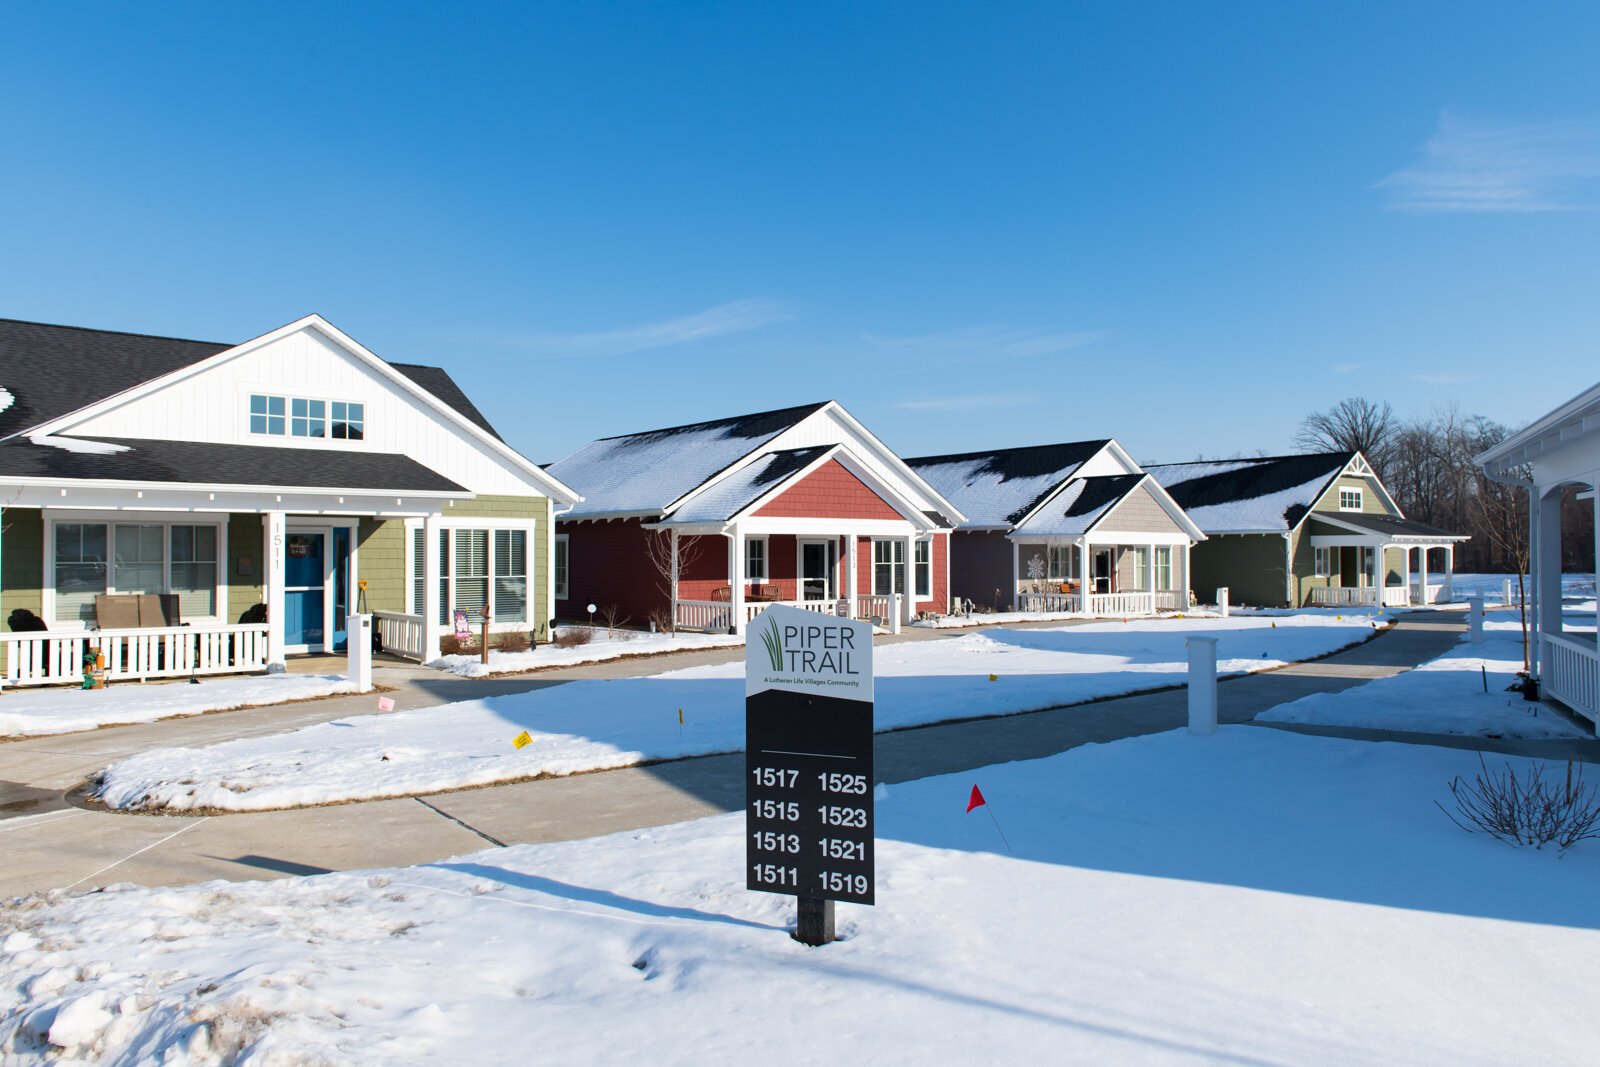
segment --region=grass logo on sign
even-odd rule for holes
[[[852,699],[871,700],[870,633],[859,623],[813,612],[805,612],[800,620],[791,614],[781,620],[766,614],[752,626],[759,636],[759,647],[765,654],[762,669],[747,676],[747,692],[771,687],[834,692]],[[748,657],[754,667],[761,660],[754,654]]]

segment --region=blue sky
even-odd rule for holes
[[[5,5],[0,16],[0,316],[230,341],[244,339],[316,310],[389,360],[444,363],[516,447],[545,462],[599,436],[834,397],[905,455],[1115,435],[1145,462],[1288,450],[1301,416],[1351,394],[1389,401],[1405,415],[1452,403],[1516,424],[1600,379],[1600,5],[717,4],[387,5]]]

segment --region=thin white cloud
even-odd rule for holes
[[[1473,380],[1475,376],[1470,374],[1450,373],[1416,373],[1409,376],[1412,380],[1425,384],[1437,386],[1462,384]]]
[[[1039,397],[1033,394],[1019,393],[994,393],[990,394],[971,394],[900,401],[895,406],[902,409],[918,411],[953,411],[1018,406],[1037,403]]]
[[[781,302],[767,298],[749,298],[723,304],[689,315],[659,322],[611,330],[564,335],[541,335],[524,340],[526,346],[561,354],[597,356],[615,355],[688,343],[726,335],[753,331],[790,318]]]
[[[1505,125],[1466,119],[1447,112],[1441,114],[1437,130],[1420,149],[1414,163],[1385,177],[1375,186],[1384,191],[1387,209],[1415,212],[1514,213],[1591,210],[1600,202],[1600,124],[1576,121]]]
[[[1334,373],[1342,375],[1354,373],[1371,365],[1365,362],[1342,362],[1334,365],[1333,369]]]
[[[923,335],[895,338],[866,334],[867,341],[883,348],[956,356],[977,360],[1014,359],[1046,355],[1081,346],[1104,336],[1105,331],[1063,332],[995,326],[975,326]]]

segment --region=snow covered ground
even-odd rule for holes
[[[1505,581],[1510,580],[1512,600],[1508,603],[1515,603],[1518,587],[1516,574],[1505,574],[1456,573],[1453,579],[1453,591],[1456,599],[1463,600],[1475,593],[1482,593],[1487,607],[1506,606]],[[1587,601],[1592,605],[1596,595],[1596,584],[1594,574],[1563,574],[1562,585],[1564,601]],[[1531,579],[1525,579],[1524,592],[1531,596]]]
[[[744,734],[743,661],[634,679],[574,682],[537,691],[379,716],[358,716],[278,735],[237,740],[202,749],[155,749],[116,763],[103,771],[97,795],[114,808],[259,810],[373,797],[418,794],[542,775],[564,775],[663,759],[742,750]],[[1140,620],[1049,629],[999,630],[938,640],[876,645],[876,726],[881,730],[969,717],[1014,713],[1182,683],[1186,669],[1185,638],[1197,633],[1218,637],[1219,671],[1239,674],[1318,656],[1358,642],[1373,632],[1370,619],[1305,615],[1276,618]],[[510,741],[526,729],[534,742],[517,751]]]
[[[356,687],[343,676],[277,674],[246,677],[205,678],[199,686],[181,682],[158,683],[116,682],[99,691],[73,688],[11,689],[0,695],[0,737],[35,736],[89,730],[104,726],[137,723],[257,705],[267,705],[356,691]]]
[[[1485,622],[1486,641],[1479,645],[1466,643],[1412,671],[1337,693],[1315,694],[1277,707],[1257,716],[1258,721],[1344,726],[1457,735],[1540,739],[1589,736],[1587,732],[1546,707],[1505,691],[1523,665],[1521,629],[1519,623],[1490,619]]]
[[[523,672],[543,668],[579,665],[636,656],[743,645],[743,638],[724,634],[681,633],[672,635],[626,630],[610,633],[602,625],[591,629],[592,638],[589,643],[566,649],[547,643],[525,652],[509,653],[491,648],[489,663],[484,665],[479,654],[447,655],[431,661],[426,665],[463,677],[482,677],[499,674]],[[558,633],[573,628],[558,624]]]
[[[808,949],[786,937],[794,902],[744,890],[744,818],[739,814],[598,839],[491,850],[416,868],[157,890],[124,887],[72,897],[34,897],[0,910],[0,1060],[31,1063],[52,1051],[73,1062],[423,1063],[636,1062],[702,1064],[1041,1062],[1427,1064],[1593,1064],[1600,1028],[1580,994],[1600,986],[1600,842],[1585,842],[1564,854],[1515,848],[1458,830],[1439,810],[1451,777],[1476,771],[1471,752],[1315,738],[1252,727],[1228,727],[1208,739],[1177,732],[1076,749],[1056,757],[895,786],[878,805],[878,906],[838,906],[841,943]],[[964,814],[975,781],[991,807]],[[1016,855],[1002,848],[989,812],[996,814]]]

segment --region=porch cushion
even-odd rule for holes
[[[139,599],[137,595],[127,594],[98,594],[95,599],[96,624],[99,629],[131,629],[140,627]]]

